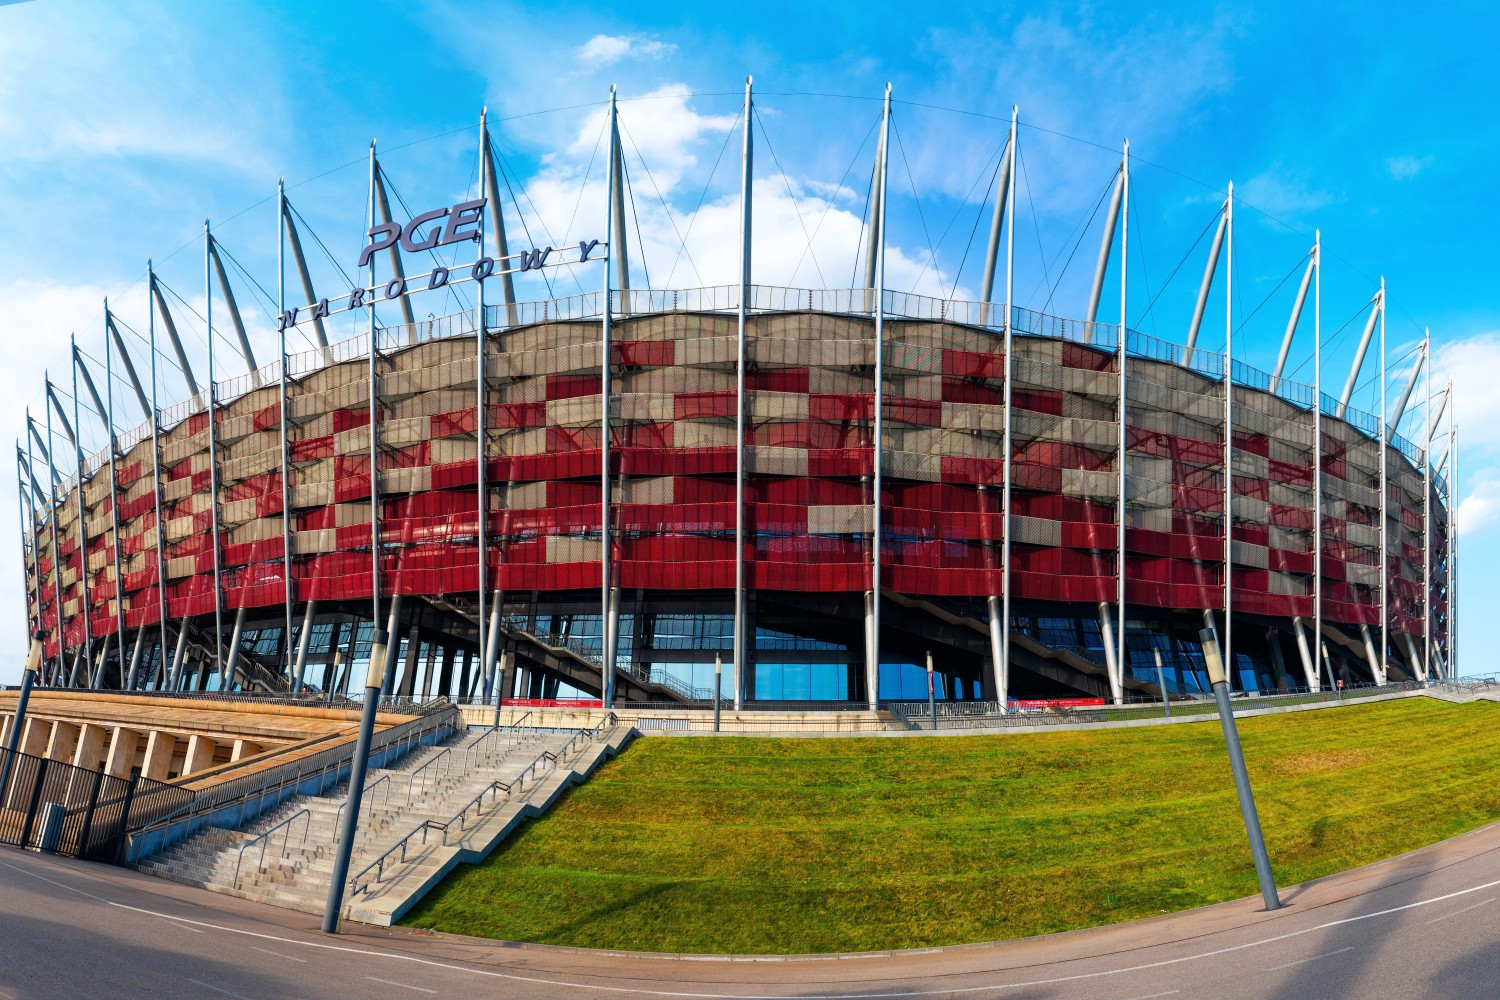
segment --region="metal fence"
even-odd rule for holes
[[[151,823],[193,800],[192,791],[135,775],[128,780],[61,762],[14,751],[0,750],[0,843],[23,847],[45,847],[63,855],[96,860],[113,860],[126,831]],[[53,804],[63,808],[62,821],[56,844],[42,844],[45,816]]]
[[[1132,700],[1123,705],[1036,707],[1009,706],[1004,712],[995,701],[936,702],[937,729],[979,729],[1068,725],[1191,717],[1214,714],[1218,709],[1210,694],[1196,694],[1173,697],[1169,705],[1159,700]],[[1237,713],[1269,708],[1319,704],[1329,706],[1421,689],[1419,682],[1410,681],[1383,685],[1365,684],[1316,691],[1297,689],[1274,694],[1232,693],[1232,708]],[[910,730],[932,730],[932,706],[926,701],[882,703],[882,707]]]

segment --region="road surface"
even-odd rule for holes
[[[1396,859],[1282,891],[1287,906],[1268,915],[1258,897],[1127,924],[1032,939],[934,951],[782,960],[653,957],[525,946],[357,925],[334,938],[317,932],[317,918],[163,881],[131,871],[8,849],[0,850],[0,1000],[179,998],[415,1000],[428,996],[713,1000],[748,998],[1003,998],[1007,1000],[1145,1000],[1149,998],[1500,998],[1500,823]]]

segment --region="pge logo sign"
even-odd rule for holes
[[[437,209],[419,214],[404,226],[394,221],[378,224],[371,228],[367,235],[370,241],[359,257],[357,267],[362,269],[367,266],[375,253],[392,248],[399,242],[401,249],[413,253],[429,251],[441,246],[464,242],[476,242],[480,240],[479,223],[487,198],[458,203],[450,208]],[[431,228],[424,233],[421,228],[430,224]]]

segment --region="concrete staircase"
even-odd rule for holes
[[[601,747],[610,746],[612,733],[582,734],[575,730],[463,730],[442,744],[409,753],[390,769],[371,769],[367,774],[359,827],[350,869],[351,882],[362,890],[346,894],[345,913],[363,920],[377,889],[387,909],[398,885],[416,889],[420,882],[404,877],[437,848],[471,842],[475,833],[492,828],[498,815],[528,810],[538,815],[566,785],[580,779],[575,767],[585,759],[602,760]],[[318,913],[323,910],[333,863],[339,821],[348,790],[346,781],[319,796],[296,796],[237,830],[208,828],[137,864],[140,870],[180,882],[288,908]],[[420,880],[421,891],[399,910],[403,912],[438,880]],[[389,924],[393,918],[370,912],[373,922]],[[385,856],[378,870],[364,871]],[[468,805],[461,822],[453,819]]]

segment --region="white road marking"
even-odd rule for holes
[[[1130,1000],[1156,1000],[1156,998],[1179,994],[1180,990],[1169,990],[1161,992],[1133,998]]]
[[[1432,919],[1425,922],[1427,924],[1432,924],[1470,911],[1479,907],[1495,901],[1497,897],[1491,897],[1472,905],[1450,913]]]
[[[464,966],[411,955],[296,939],[181,917],[110,900],[1,861],[1,866],[119,909],[247,937],[325,951],[404,962],[466,974],[530,984],[564,987],[606,993],[684,998],[688,1000],[788,1000],[788,994],[717,993],[615,986],[530,976]],[[1330,921],[1286,933],[1170,959],[1092,972],[979,986],[906,991],[799,994],[800,1000],[890,1000],[896,998],[965,994],[1082,981],[1184,964],[1279,942],[1500,887],[1500,879],[1394,907]]]
[[[279,958],[305,964],[309,961],[308,959],[298,958],[274,951],[253,946],[248,946],[250,950],[259,952]]]
[[[236,1000],[250,1000],[250,998],[244,996],[212,985],[208,983],[193,979],[186,980],[194,984],[224,995],[236,998]]]
[[[1343,948],[1270,967],[1266,971],[1276,971],[1315,961],[1353,950],[1353,946]]]
[[[376,982],[431,994],[438,992],[435,990],[370,976],[365,976],[366,979]]]

